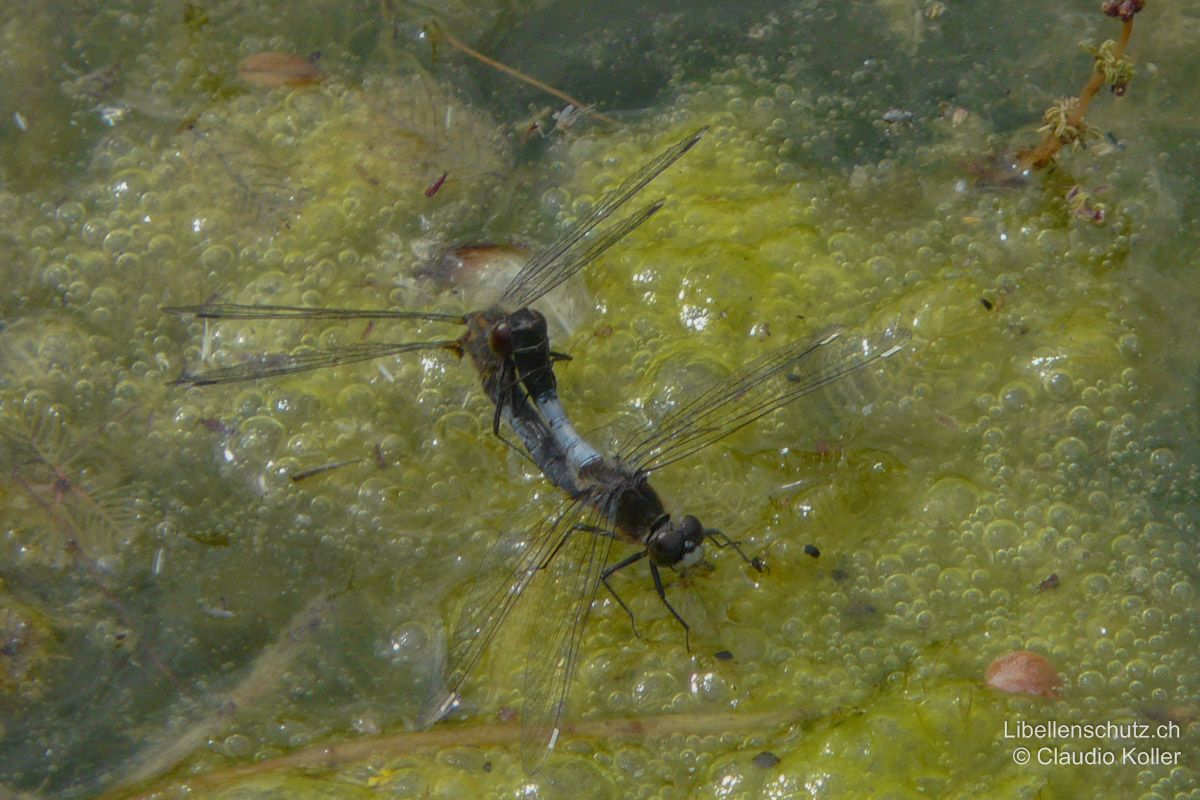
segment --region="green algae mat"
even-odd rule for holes
[[[57,4],[0,9],[0,785],[15,798],[800,797],[1200,797],[1200,645],[1198,503],[1200,152],[1195,145],[1198,12],[1184,3],[1147,3],[1125,51],[1137,71],[1119,96],[1102,87],[1080,121],[1064,98],[1081,92],[1105,39],[1117,39],[1130,6],[1078,2],[1022,9],[953,2],[654,4],[521,3]],[[532,776],[521,769],[523,670],[545,644],[528,636],[550,604],[531,592],[473,672],[448,720],[420,729],[425,698],[440,691],[457,614],[504,532],[534,527],[563,508],[561,493],[492,432],[492,410],[468,362],[434,351],[237,384],[190,388],[168,385],[186,371],[249,363],[264,354],[457,336],[438,322],[196,321],[161,309],[204,302],[466,311],[495,296],[522,257],[566,230],[637,166],[701,124],[707,136],[638,198],[662,211],[536,306],[550,319],[560,394],[576,426],[606,452],[764,352],[841,324],[851,332],[903,327],[912,338],[886,365],[815,393],[654,474],[672,514],[694,514],[766,564],[760,572],[730,548],[708,548],[703,569],[665,575],[665,593],[693,629],[685,636],[640,564],[620,572],[595,596],[556,748]],[[1020,153],[1052,135],[1062,145],[1050,167],[1026,167]],[[571,95],[564,100],[468,55],[465,47]]]

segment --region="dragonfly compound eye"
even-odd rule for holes
[[[677,532],[681,540],[681,552],[678,565],[681,569],[693,566],[703,558],[703,542],[706,536],[706,531],[697,518],[691,515],[686,515],[681,522]]]
[[[688,515],[683,518],[678,525],[672,525],[667,518],[657,527],[648,544],[650,557],[656,564],[682,570],[692,566],[700,561],[703,555],[704,528],[695,517]]]
[[[492,327],[488,334],[488,345],[491,351],[502,358],[508,358],[512,355],[513,341],[512,330],[506,321],[501,321]]]

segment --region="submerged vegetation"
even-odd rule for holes
[[[1065,98],[1044,112],[1042,132],[1047,135],[1038,146],[1021,155],[1018,168],[1043,168],[1049,165],[1062,147],[1067,146],[1073,148],[1090,138],[1099,138],[1101,134],[1084,121],[1092,100],[1107,85],[1114,96],[1123,97],[1134,74],[1133,62],[1125,55],[1132,36],[1134,16],[1144,8],[1144,0],[1106,0],[1101,9],[1105,15],[1119,18],[1123,24],[1119,40],[1106,40],[1097,48],[1087,48],[1095,60],[1091,75],[1078,96]]]
[[[1090,101],[1106,85],[1125,87],[1133,5],[1111,3],[1126,33],[1094,50],[1094,72],[1076,104],[1061,105],[1028,158],[1064,160],[1069,131],[1108,130],[1085,160],[1041,173],[1047,193],[1008,179],[980,154],[1003,151],[1071,72],[1063,40],[1106,20],[1084,6],[1033,5],[1023,26],[997,27],[992,6],[949,3],[696,4],[686,15],[618,3],[603,30],[563,0],[528,7],[451,4],[437,13],[390,1],[311,6],[109,3],[60,17],[45,9],[2,12],[0,94],[14,115],[0,130],[0,276],[0,699],[0,794],[21,797],[255,796],[354,797],[532,793],[542,796],[765,795],[1178,796],[1196,789],[1195,766],[1015,765],[1004,725],[1018,720],[1171,725],[1159,747],[1195,754],[1200,733],[1197,351],[1189,331],[1200,296],[1188,273],[1200,235],[1200,163],[1191,144],[1198,19],[1160,2],[1139,15],[1137,42],[1153,54],[1119,108]],[[761,353],[835,323],[875,326],[898,319],[914,333],[911,351],[870,393],[843,386],[806,414],[777,413],[664,476],[663,494],[736,538],[771,571],[750,571],[733,553],[710,553],[711,570],[667,586],[686,617],[707,623],[689,642],[635,568],[613,577],[636,620],[601,596],[585,636],[567,729],[542,774],[526,780],[515,753],[526,641],[493,646],[466,689],[462,718],[414,732],[422,698],[441,679],[447,629],[499,530],[544,518],[558,493],[491,432],[492,413],[470,370],[449,355],[395,359],[254,383],[186,390],[166,385],[189,368],[240,364],[262,353],[440,336],[420,325],[207,323],[164,315],[162,307],[209,302],[468,310],[500,267],[570,225],[633,166],[698,124],[711,126],[703,144],[656,183],[657,217],[543,305],[562,362],[558,388],[577,425],[609,444]],[[569,94],[555,99],[480,64],[468,49]],[[1062,751],[1136,746],[1137,742],[1052,741]]]
[[[1033,169],[1046,169],[1055,164],[1058,153],[1066,146],[1072,150],[1089,141],[1103,138],[1102,132],[1086,122],[1086,115],[1095,96],[1107,85],[1114,96],[1123,97],[1135,73],[1133,62],[1125,54],[1132,37],[1134,17],[1146,6],[1144,0],[1105,0],[1101,8],[1102,14],[1122,20],[1122,30],[1118,40],[1107,39],[1098,47],[1084,46],[1094,58],[1093,71],[1078,96],[1062,98],[1043,113],[1040,131],[1046,135],[1038,145],[1020,154],[1014,171],[1020,173]],[[1091,192],[1074,182],[1066,191],[1065,200],[1074,217],[1100,224],[1105,221],[1106,204],[1096,201]]]

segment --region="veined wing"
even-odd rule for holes
[[[568,255],[587,235],[696,144],[708,130],[703,126],[689,134],[647,163],[600,199],[589,213],[558,239],[535,254],[513,279],[502,295],[502,302],[508,308],[522,308],[531,304],[580,270],[588,263],[651,216],[662,204],[655,204],[628,218],[580,253]]]
[[[207,303],[163,308],[164,312],[182,316],[193,316],[203,319],[274,319],[319,320],[389,319],[441,321],[465,324],[465,319],[461,314],[383,309],[344,309],[275,305],[256,305],[225,303]]]
[[[188,387],[230,383],[284,375],[351,363],[365,361],[401,353],[426,350],[448,350],[459,352],[460,346],[457,340],[437,340],[426,342],[397,343],[375,342],[361,343],[330,349],[305,350],[293,353],[274,353],[255,356],[242,364],[193,372],[187,371],[169,384]]]
[[[583,634],[608,558],[614,537],[602,531],[608,526],[600,509],[593,507],[584,526],[576,526],[577,518],[560,521],[558,535],[565,538],[560,550],[546,567],[546,573],[535,590],[532,619],[529,628],[521,735],[522,764],[526,775],[535,773],[556,745],[569,691],[576,668]]]
[[[449,645],[445,693],[439,692],[427,699],[419,720],[422,728],[437,721],[454,705],[463,686],[533,580],[546,572],[546,566],[557,558],[586,505],[577,500],[571,502],[557,514],[543,519],[534,529],[513,528],[503,533],[490,548],[483,571],[470,588]],[[539,613],[552,613],[553,608],[539,609]],[[556,598],[560,603],[568,603],[570,598]]]
[[[576,248],[566,257],[556,263],[554,271],[545,271],[536,276],[530,276],[532,281],[519,287],[513,299],[506,293],[502,303],[513,308],[522,308],[531,304],[586,266],[660,210],[665,202],[660,200],[621,220],[596,239],[586,240],[586,247]]]
[[[794,343],[772,351],[740,368],[728,377],[670,412],[621,456],[638,471],[653,471],[686,457],[764,416],[841,378],[900,351],[909,338],[908,330],[890,328],[864,338],[855,338],[838,329],[832,329],[811,340]]]

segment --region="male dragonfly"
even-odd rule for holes
[[[163,308],[167,313],[209,320],[419,320],[462,324],[468,329],[460,338],[420,342],[362,342],[331,349],[261,355],[239,365],[184,373],[173,384],[191,387],[267,378],[414,351],[445,350],[470,357],[494,406],[493,431],[499,436],[501,421],[507,421],[547,476],[559,486],[572,493],[569,473],[547,447],[548,441],[527,405],[521,375],[515,365],[513,340],[522,341],[524,328],[542,317],[527,307],[574,275],[656,213],[664,201],[655,201],[588,238],[602,223],[699,142],[708,129],[701,126],[643,165],[600,199],[590,211],[560,237],[534,254],[522,267],[493,305],[467,315],[396,309],[341,309],[272,305],[213,303]]]
[[[672,410],[657,422],[627,436],[618,456],[604,457],[576,433],[557,399],[549,360],[533,375],[550,380],[525,382],[531,402],[521,411],[538,415],[528,428],[538,430],[544,442],[529,451],[534,458],[546,457],[554,466],[542,466],[547,475],[566,466],[569,481],[552,479],[571,494],[564,507],[534,527],[509,529],[493,546],[490,569],[470,589],[450,644],[445,692],[435,692],[427,701],[421,722],[432,725],[457,704],[462,687],[526,590],[537,581],[524,638],[529,648],[525,670],[522,758],[527,774],[536,771],[557,741],[585,624],[601,582],[629,613],[607,580],[614,572],[647,558],[657,594],[686,632],[688,625],[667,600],[659,569],[666,566],[682,571],[700,561],[706,538],[721,547],[735,543],[717,529],[706,528],[691,514],[674,523],[648,480],[652,473],[689,456],[782,407],[901,351],[910,334],[894,326],[868,336],[853,336],[830,329],[813,340],[792,343],[766,353]],[[616,538],[638,548],[630,555],[609,565],[610,548]],[[544,352],[549,344],[534,336]]]

